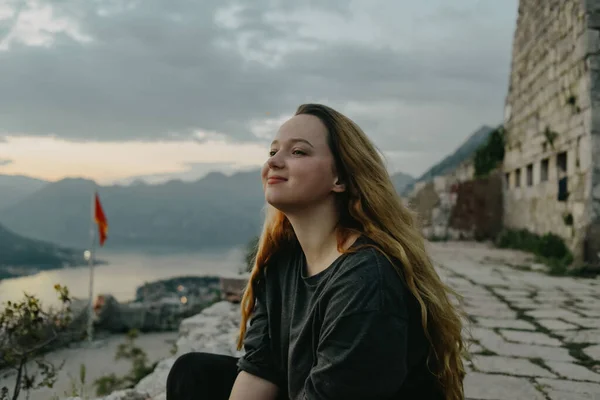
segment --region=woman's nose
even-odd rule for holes
[[[279,169],[283,168],[284,164],[281,155],[280,157],[278,152],[276,154],[270,157],[267,161],[267,165],[271,168],[275,169]]]

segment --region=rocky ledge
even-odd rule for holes
[[[189,352],[198,351],[237,356],[242,354],[235,349],[238,332],[240,317],[239,305],[226,301],[222,301],[212,305],[196,315],[182,321],[179,328],[179,337],[177,343],[177,351],[173,356],[159,362],[154,371],[139,382],[135,388],[114,392],[107,396],[95,400],[165,400],[165,394],[166,380],[170,369],[177,358],[181,355]],[[65,400],[83,400],[78,397],[70,397]]]

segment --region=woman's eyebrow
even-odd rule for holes
[[[308,140],[300,138],[292,138],[288,141],[292,143],[300,142],[305,143],[311,147],[314,147]],[[271,144],[272,145],[279,144],[279,142],[278,140],[274,140]]]

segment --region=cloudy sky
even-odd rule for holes
[[[418,175],[456,147],[481,125],[501,122],[508,79],[512,39],[518,0],[334,0],[328,1],[288,0],[201,0],[1,0],[0,5],[0,174],[24,174],[51,180],[72,176],[90,177],[101,183],[122,182],[138,177],[153,181],[173,178],[194,179],[212,170],[231,171],[259,166],[267,156],[269,143],[281,122],[290,116],[301,102],[323,102],[347,114],[361,126],[385,154],[390,170]]]

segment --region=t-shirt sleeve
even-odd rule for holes
[[[264,290],[257,290],[257,297],[254,312],[250,320],[249,325],[244,338],[243,345],[245,353],[238,361],[238,369],[271,382],[280,386],[280,376],[276,367],[272,350],[270,337],[268,316],[265,299],[266,301]]]
[[[399,391],[407,374],[407,357],[408,313],[401,294],[395,298],[393,307],[385,306],[382,279],[373,273],[379,267],[371,265],[366,274],[359,271],[349,278],[340,280],[326,309],[317,348],[317,361],[306,380],[301,398],[305,400],[328,399],[360,399],[364,400],[390,398]],[[365,260],[370,263],[374,260]]]

